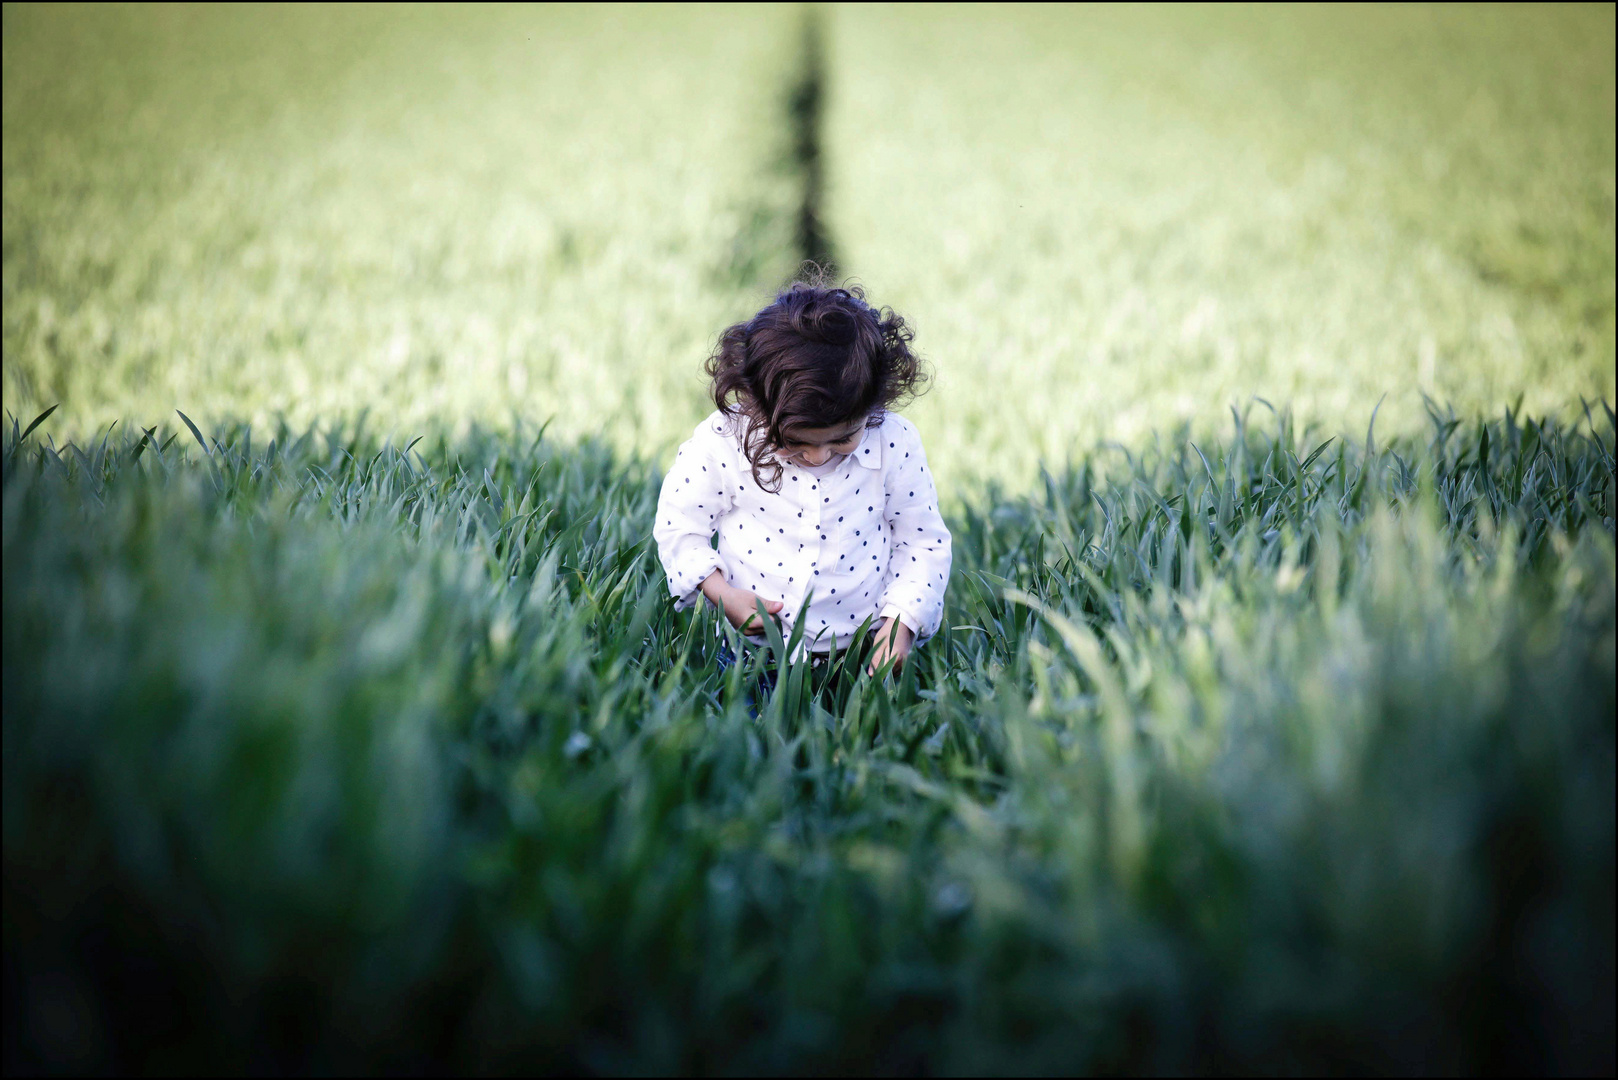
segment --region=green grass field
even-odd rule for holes
[[[933,8],[866,6],[843,9],[829,25],[837,64],[828,131],[831,221],[848,265],[881,298],[914,317],[940,370],[939,393],[916,409],[917,423],[971,458],[953,469],[1019,479],[1100,439],[1138,440],[1183,420],[1210,431],[1227,421],[1226,406],[1257,395],[1335,430],[1362,428],[1379,399],[1383,431],[1417,432],[1425,422],[1423,393],[1475,415],[1521,396],[1535,413],[1560,413],[1579,398],[1614,399],[1614,17],[1612,8],[1374,7]]]
[[[795,39],[790,13],[465,9],[19,8],[5,12],[4,406],[18,416],[60,402],[65,430],[85,436],[118,418],[170,416],[176,406],[199,419],[350,421],[365,409],[389,428],[554,417],[558,435],[615,432],[653,445],[690,432],[703,391],[697,367],[718,327],[752,312],[794,265],[776,226],[793,196],[775,123],[781,59]]]
[[[663,461],[705,410],[699,364],[720,327],[755,310],[797,262],[791,99],[809,71],[794,9],[6,8],[4,54],[3,481],[4,1055],[8,1071],[1077,1072],[1611,1072],[1614,1052],[1615,559],[1613,14],[1611,9],[825,9],[824,214],[841,268],[912,319],[938,381],[913,410],[941,480],[957,554],[943,631],[894,682],[788,669],[751,718],[742,670],[718,670],[711,612],[673,613],[648,534]]]

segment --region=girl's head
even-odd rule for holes
[[[772,303],[748,321],[726,328],[706,366],[715,403],[727,416],[739,416],[744,423],[743,446],[755,480],[764,489],[778,492],[782,470],[778,457],[816,465],[832,453],[852,452],[866,427],[880,425],[883,411],[915,396],[927,379],[909,345],[914,334],[897,314],[867,306],[860,287],[838,288],[798,282],[783,289]]]

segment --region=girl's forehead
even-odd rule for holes
[[[824,427],[792,427],[783,431],[783,436],[793,443],[816,445],[820,444],[842,442],[860,433],[865,426],[866,418],[862,417],[857,420]]]

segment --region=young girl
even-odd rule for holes
[[[822,654],[847,647],[867,618],[877,618],[868,668],[902,660],[939,630],[952,550],[918,433],[912,424],[887,410],[913,396],[925,379],[909,346],[913,334],[898,315],[868,307],[859,288],[825,288],[800,283],[789,286],[751,320],[726,329],[707,365],[716,409],[682,446],[661,490],[653,534],[678,610],[694,604],[699,593],[721,608],[731,624],[758,641],[758,602],[790,632],[801,622],[807,651]]]

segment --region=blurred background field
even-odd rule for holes
[[[975,8],[860,5],[833,18],[833,102],[827,126],[831,219],[847,265],[884,301],[913,317],[939,367],[939,392],[914,412],[923,430],[1003,476],[1022,476],[1099,438],[1131,440],[1184,419],[1205,428],[1252,395],[1292,404],[1301,420],[1361,427],[1381,397],[1383,430],[1412,430],[1423,422],[1422,393],[1474,412],[1518,398],[1538,412],[1614,395],[1614,18],[1612,8],[1407,6]]]
[[[558,435],[603,434],[621,448],[665,455],[705,411],[699,366],[721,325],[755,311],[795,265],[789,99],[802,74],[801,13],[794,9],[482,9],[32,8],[5,13],[4,403],[17,416],[61,402],[60,429],[87,433],[123,415],[152,423],[176,406],[205,421],[371,417],[387,431],[553,417]],[[1614,395],[1614,27],[1611,7],[1263,9],[860,7],[823,13],[825,207],[838,267],[912,319],[940,381],[916,411],[945,479],[978,475],[1028,483],[1040,462],[1186,420],[1216,426],[1254,394],[1328,426],[1362,427],[1382,396],[1384,431],[1419,429],[1423,392],[1470,412],[1521,399],[1539,413]]]
[[[1612,1072],[1614,1049],[1614,25],[1612,8],[6,7],[4,13],[3,365],[4,713],[4,1057],[9,1072]],[[711,611],[673,613],[648,532],[662,461],[707,408],[699,366],[720,327],[750,314],[811,254],[911,318],[938,382],[913,408],[949,506],[956,555],[944,630],[892,684],[788,671],[751,717],[740,668],[718,669]]]
[[[794,199],[776,112],[797,27],[789,12],[563,8],[145,7],[19,8],[4,13],[4,404],[16,414],[59,401],[68,428],[87,432],[121,417],[154,422],[177,406],[198,419],[350,419],[366,408],[391,431],[471,420],[552,419],[559,435],[612,432],[624,446],[665,443],[698,419],[699,366],[718,327],[748,313],[793,267],[789,236],[772,233]]]

